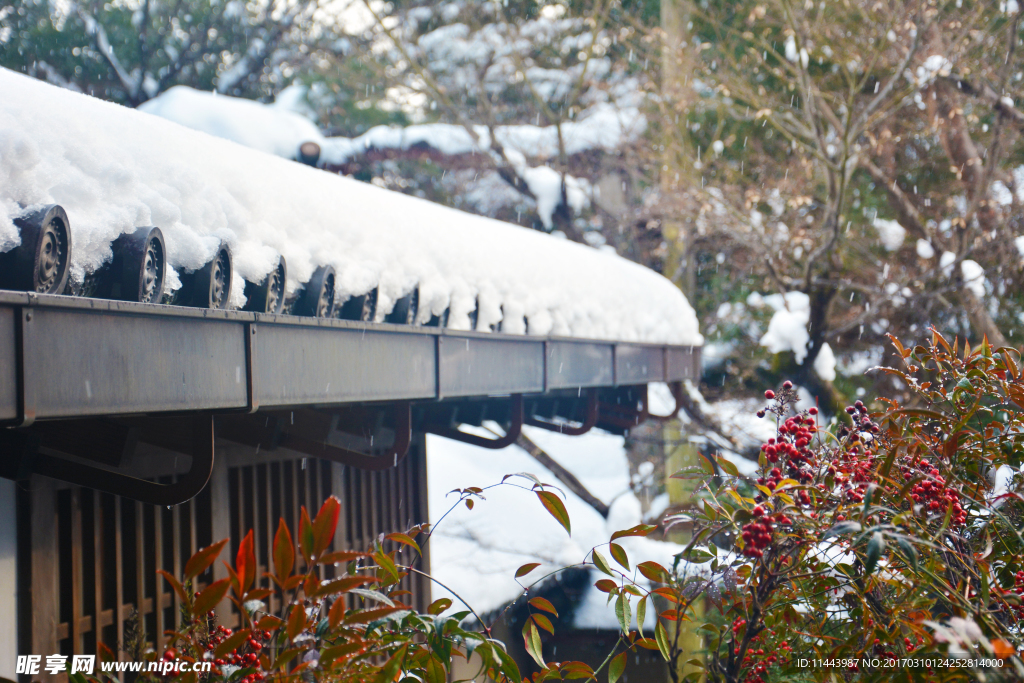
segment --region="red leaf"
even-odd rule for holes
[[[284,582],[294,569],[295,551],[294,542],[285,521],[281,517],[274,540],[273,549],[273,559],[276,577],[280,583]]]
[[[311,559],[314,553],[315,541],[312,524],[308,512],[303,505],[301,511],[299,530],[299,547],[307,566],[311,565]]]
[[[611,537],[612,541],[622,537],[637,536],[646,536],[656,529],[657,529],[657,525],[649,525],[641,524],[626,530],[621,530],[614,533]]]
[[[662,565],[652,561],[646,561],[637,565],[637,568],[643,576],[652,581],[665,583],[667,578],[668,573]]]
[[[252,584],[255,578],[256,566],[256,562],[253,545],[253,532],[251,529],[246,535],[240,544],[236,558],[236,570],[240,583],[240,594],[244,594]]]
[[[346,601],[344,597],[339,596],[332,605],[328,613],[329,626],[332,629],[336,628],[341,622],[346,612]]]
[[[311,598],[316,598],[331,594],[348,592],[353,589],[368,583],[379,582],[376,577],[364,576],[352,576],[350,577],[344,577],[328,581],[321,584],[311,593],[306,595]]]
[[[230,579],[223,579],[213,582],[197,595],[193,608],[193,615],[198,616],[203,616],[213,611],[216,606],[225,596],[230,586]]]
[[[595,587],[599,590],[603,592],[610,593],[618,587],[615,582],[609,579],[601,579],[595,583]]]
[[[186,580],[191,579],[202,573],[214,562],[229,539],[224,539],[195,553],[187,562],[184,573]]]
[[[515,573],[515,578],[520,578],[528,574],[540,565],[540,563],[530,563],[522,565]]]
[[[323,504],[313,523],[314,548],[313,553],[317,558],[328,548],[333,539],[337,525],[340,512],[340,502],[336,497],[330,496]]]
[[[247,629],[241,629],[229,636],[216,647],[215,656],[220,658],[234,650],[247,640],[251,632]]]
[[[276,630],[284,623],[282,619],[273,615],[266,615],[257,622],[257,628],[264,630]]]
[[[187,597],[181,584],[178,580],[169,573],[161,569],[157,569],[157,573],[164,577],[171,585],[174,591],[182,602],[188,602]]]
[[[288,638],[293,641],[305,628],[307,620],[304,608],[301,604],[293,604],[288,618],[286,632]]]
[[[320,559],[321,563],[326,565],[354,561],[354,560],[370,556],[370,554],[365,552],[351,551],[336,551],[323,555]]]
[[[559,497],[553,493],[546,491],[538,491],[537,494],[542,503],[547,510],[571,536],[571,525],[568,513],[563,503]]]

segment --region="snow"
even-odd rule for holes
[[[890,220],[874,218],[873,225],[878,233],[882,244],[885,249],[890,252],[898,250],[902,245],[904,241],[906,233],[906,229],[895,220]]]
[[[923,239],[918,239],[916,243],[916,251],[919,257],[923,259],[930,259],[934,257],[934,249],[928,241]]]
[[[187,129],[170,121],[72,92],[0,68],[0,245],[7,250],[19,240],[11,219],[25,207],[56,202],[68,210],[73,236],[72,276],[77,282],[111,257],[110,244],[120,234],[148,224],[161,227],[167,243],[169,263],[173,270],[196,269],[211,258],[221,239],[233,249],[236,273],[230,305],[242,306],[242,278],[261,282],[281,254],[287,259],[290,292],[309,278],[317,266],[330,264],[337,269],[340,299],[379,287],[380,316],[389,311],[394,301],[418,284],[423,316],[451,307],[451,327],[465,330],[479,295],[482,313],[504,310],[512,323],[528,317],[530,333],[699,345],[696,315],[673,283],[648,269],[608,253],[494,220],[476,216],[297,164],[232,142]],[[246,121],[259,120],[261,108],[256,104],[241,115]],[[301,118],[282,107],[293,119],[296,131],[302,127]]]
[[[829,344],[825,342],[820,349],[813,364],[813,367],[817,375],[823,380],[831,382],[836,379],[836,358]]]
[[[1019,236],[1014,239],[1015,248],[1017,248],[1019,254],[1024,258],[1024,236]]]
[[[810,313],[809,296],[801,292],[789,292],[784,295],[774,294],[762,298],[763,302],[773,307],[775,312],[769,323],[768,330],[760,339],[760,345],[766,347],[773,354],[788,351],[794,352],[796,362],[801,365],[807,354],[807,344],[810,338],[807,329]]]
[[[185,86],[176,86],[140,106],[138,110],[174,121],[184,126],[205,132],[267,153],[292,159],[297,158],[299,145],[307,141],[319,141],[322,137],[316,126],[307,118],[285,106],[275,107],[248,100],[198,91]]]
[[[554,569],[584,561],[592,547],[607,543],[612,532],[641,524],[641,504],[630,489],[629,472],[623,438],[595,430],[577,438],[524,426],[525,434],[576,476],[592,494],[611,506],[608,520],[568,490],[564,500],[571,522],[571,536],[545,511],[534,493],[507,485],[484,491],[485,500],[477,500],[472,511],[461,504],[439,523],[430,540],[431,565],[434,576],[482,614],[494,612],[521,595],[522,588],[513,577],[518,566],[534,561],[542,565],[522,580],[527,586]],[[430,522],[436,524],[458,498],[450,490],[472,486],[485,487],[499,482],[506,473],[531,472],[543,482],[559,486],[560,481],[524,451],[513,445],[498,453],[428,434],[427,453]],[[671,564],[671,556],[682,549],[678,545],[637,537],[620,539],[631,560],[640,561],[650,559]],[[523,477],[508,480],[529,488],[533,483]],[[451,595],[435,585],[434,599]],[[599,620],[599,616],[586,609],[587,619]],[[608,619],[614,629],[614,611]],[[455,609],[460,601],[452,596]]]
[[[961,271],[964,279],[964,283],[980,300],[986,296],[984,270],[982,266],[975,261],[966,258],[961,264]]]
[[[476,154],[493,155],[490,133],[486,126],[464,127],[460,125],[434,123],[406,126],[376,126],[357,138],[325,137],[303,113],[310,113],[303,107],[301,87],[293,86],[283,90],[273,106],[250,101],[178,86],[143,104],[139,109],[191,128],[290,159],[296,158],[301,143],[315,141],[321,148],[320,163],[335,166],[341,165],[369,150],[406,150],[426,146],[447,155]],[[548,165],[530,166],[526,158],[550,159],[559,155],[559,132],[556,126],[509,125],[495,127],[494,138],[504,148],[508,160],[536,197],[538,213],[546,227],[552,227],[552,215],[561,200],[561,175]],[[588,109],[580,119],[560,125],[565,152],[570,155],[596,149],[610,151],[642,134],[646,128],[646,120],[637,107],[616,107],[608,103],[600,103]],[[567,203],[577,213],[590,204],[592,189],[586,180],[566,176]],[[456,24],[438,29],[424,38],[445,31],[437,40],[469,31],[464,25]]]

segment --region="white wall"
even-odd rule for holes
[[[13,680],[17,680],[15,672],[17,649],[16,559],[17,547],[16,502],[16,485],[14,481],[0,478],[0,676]]]

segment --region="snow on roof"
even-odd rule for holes
[[[608,520],[574,494],[565,490],[565,505],[571,519],[572,537],[544,510],[533,492],[507,486],[490,489],[471,511],[462,504],[440,522],[430,541],[431,573],[481,614],[491,613],[519,597],[522,590],[513,577],[518,566],[535,561],[542,564],[522,580],[527,586],[554,569],[583,562],[592,547],[608,543],[612,532],[641,524],[641,504],[631,490],[623,437],[595,430],[577,438],[524,426],[525,434],[576,476],[595,496],[611,506]],[[504,475],[527,471],[544,481],[560,487],[558,480],[536,460],[516,446],[495,452],[428,434],[427,455],[430,521],[436,524],[459,497],[448,493],[454,489],[499,483]],[[617,629],[613,608],[603,608],[607,596],[595,590],[586,592],[576,614],[576,627]],[[628,536],[619,540],[634,563],[650,559],[671,567],[673,555],[683,550],[681,545]],[[452,597],[456,609],[463,609],[454,595],[434,584],[434,598]],[[533,483],[523,478],[510,479],[529,488]],[[600,552],[609,558],[606,547]]]
[[[462,125],[435,123],[406,126],[378,126],[355,138],[324,137],[310,120],[295,112],[295,86],[283,91],[284,98],[272,105],[177,86],[142,104],[141,110],[201,131],[290,159],[297,158],[299,146],[305,142],[316,142],[321,148],[320,161],[328,165],[340,165],[370,150],[405,150],[426,146],[446,155],[493,154],[490,133],[486,126],[472,126],[472,134]],[[551,227],[553,213],[560,201],[562,175],[548,166],[528,166],[527,157],[547,159],[559,155],[559,131],[556,126],[509,125],[496,127],[494,135],[537,200],[538,213],[546,226]],[[566,154],[575,154],[593,149],[612,150],[642,134],[646,128],[646,120],[636,106],[618,107],[609,103],[599,103],[589,108],[580,120],[564,122],[560,128]],[[586,180],[567,176],[566,181],[570,205],[577,212],[589,203],[590,187]]]
[[[520,332],[527,317],[530,333],[699,345],[697,318],[682,293],[664,277],[620,257],[521,227],[465,213],[294,163],[137,111],[58,88],[0,68],[0,248],[8,251],[20,241],[11,219],[27,206],[58,202],[69,212],[73,238],[72,277],[79,280],[111,257],[110,243],[119,235],[140,226],[157,225],[164,233],[173,269],[194,269],[211,259],[220,240],[230,244],[236,265],[231,305],[243,305],[241,277],[259,283],[270,271],[280,253],[287,259],[290,291],[308,279],[319,265],[336,267],[340,299],[379,287],[379,316],[389,311],[395,300],[419,285],[422,317],[451,308],[450,327],[465,330],[479,298],[479,328],[484,329],[505,317],[505,331]]]

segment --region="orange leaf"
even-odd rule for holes
[[[554,628],[550,620],[544,614],[533,614],[529,617],[535,622],[537,626],[545,630],[554,635]]]
[[[330,496],[324,502],[313,523],[314,544],[313,553],[317,558],[326,550],[333,540],[340,512],[340,502],[336,497]]]
[[[213,582],[197,595],[193,608],[193,615],[198,616],[203,616],[213,611],[216,606],[225,596],[230,586],[230,579],[223,579]]]
[[[595,587],[599,590],[603,592],[610,593],[618,587],[615,582],[609,579],[601,579],[595,583]]]
[[[655,639],[649,638],[640,638],[635,641],[635,644],[649,650],[656,651],[660,649]]]
[[[289,530],[283,518],[280,518],[278,529],[275,535],[273,546],[273,559],[276,576],[279,582],[283,583],[291,574],[294,567],[295,553],[294,543]]]
[[[548,600],[542,597],[536,597],[529,600],[529,604],[535,608],[555,615],[557,618],[558,614],[552,603]]]
[[[547,510],[563,527],[571,537],[571,525],[568,513],[563,503],[559,497],[553,493],[546,491],[538,491],[537,494],[542,503]]]
[[[421,553],[420,547],[417,542],[406,534],[402,533],[392,533],[384,537],[388,540],[392,540],[406,545],[415,549],[417,553]]]
[[[996,639],[991,642],[995,656],[1002,659],[1008,659],[1012,657],[1016,654],[1015,648],[1007,641],[1000,639]]]
[[[256,566],[256,562],[253,545],[253,532],[251,529],[246,535],[240,544],[236,558],[236,569],[240,583],[241,588],[240,593],[244,594],[252,584],[255,578]]]
[[[229,539],[224,539],[195,553],[187,562],[184,572],[186,580],[191,579],[205,571],[215,560]]]

